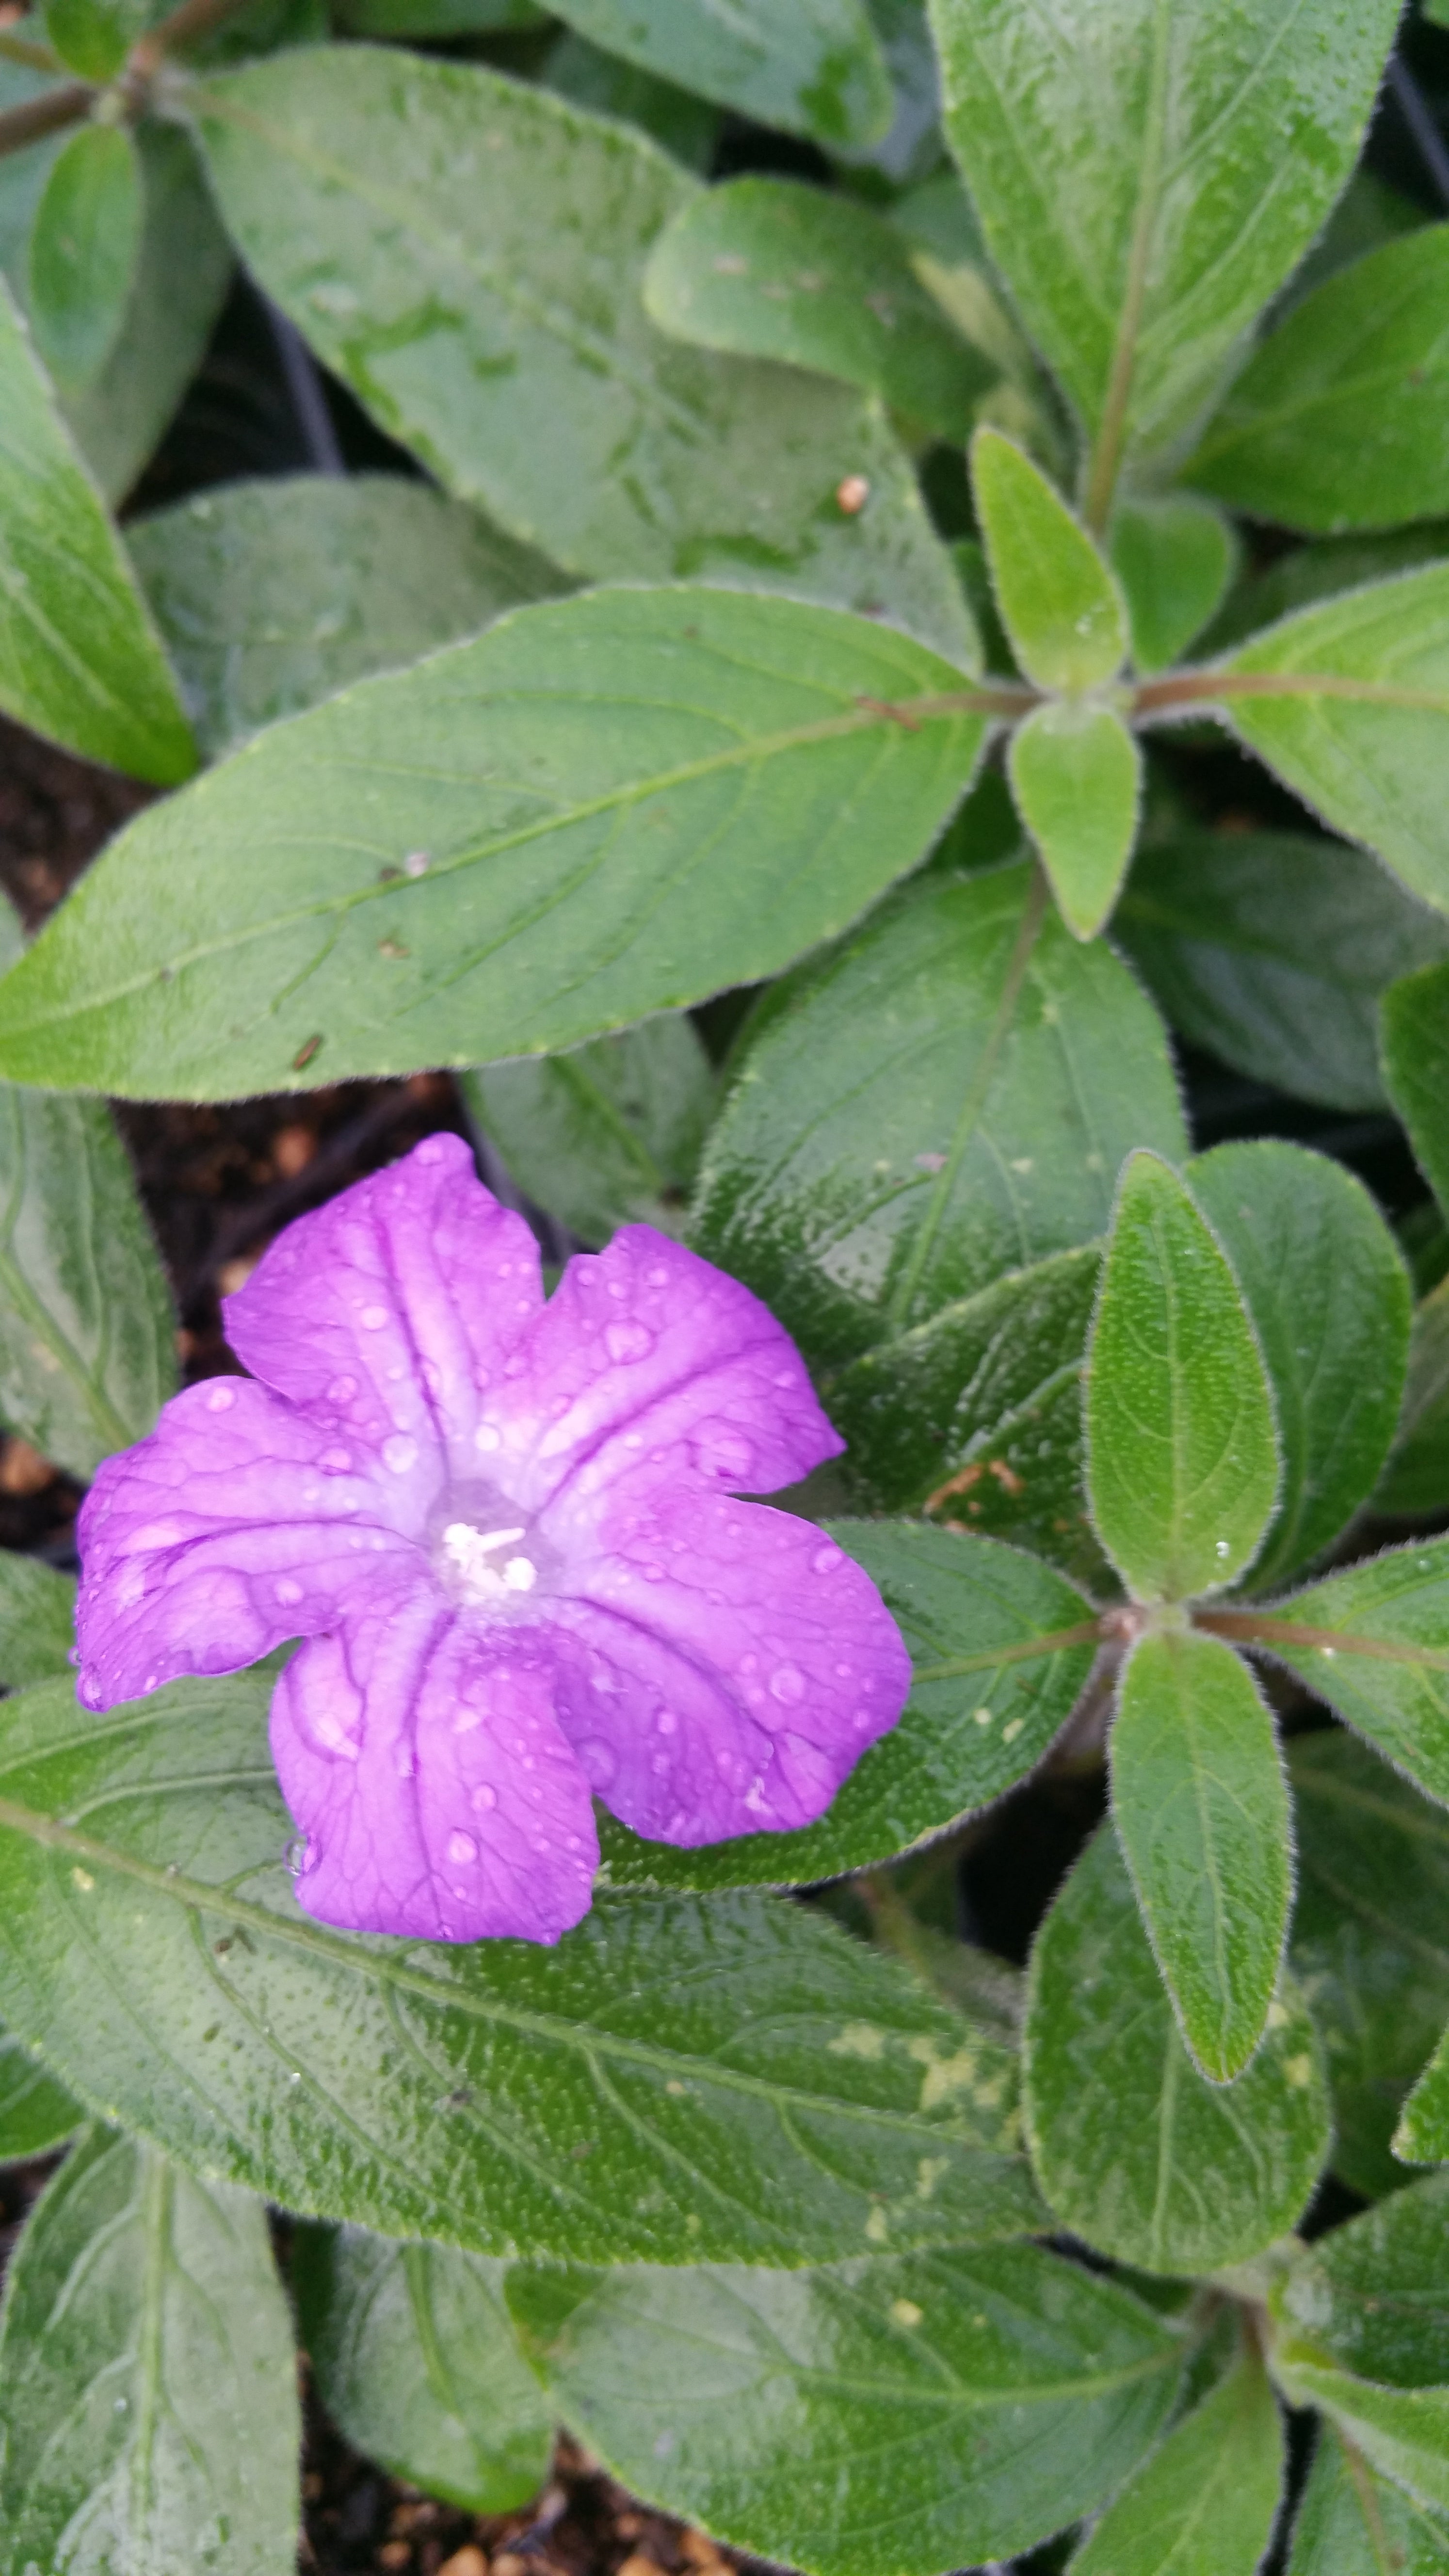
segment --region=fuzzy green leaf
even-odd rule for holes
[[[149,12],[144,0],[45,0],[43,15],[46,38],[67,68],[85,79],[102,84],[112,81],[123,66],[129,48],[144,28]]]
[[[126,527],[127,545],[178,674],[202,746],[213,757],[262,727],[304,709],[370,672],[399,668],[438,646],[477,633],[508,609],[570,587],[545,560],[419,482],[369,475],[271,477],[212,490]]]
[[[1021,671],[1043,688],[1074,692],[1108,681],[1122,668],[1128,649],[1127,609],[1114,574],[1059,494],[1021,448],[995,430],[981,429],[972,443],[971,466],[974,495],[999,609]]]
[[[1449,1804],[1449,1540],[1437,1538],[1390,1550],[1293,1596],[1274,1608],[1221,1616],[1213,1624],[1270,1652],[1431,1797]]]
[[[1290,1957],[1324,2040],[1334,2111],[1334,2169],[1356,2192],[1374,2199],[1410,2178],[1389,2147],[1406,2092],[1422,2072],[1449,2017],[1449,1819],[1346,1730],[1335,1729],[1299,1736],[1288,1748],[1298,1834],[1298,1884]]]
[[[1096,483],[1105,499],[1119,452],[1160,444],[1193,419],[1243,333],[1313,241],[1355,162],[1398,20],[1397,0],[1369,0],[1349,11],[1337,0],[1273,0],[1249,9],[1221,0],[1183,9],[1157,0],[1044,0],[1026,27],[1018,0],[933,0],[950,142],[971,190],[991,252],[1027,325],[1088,430],[1099,435]]]
[[[1221,1146],[1189,1166],[1192,1192],[1229,1256],[1255,1328],[1271,1382],[1283,1470],[1277,1510],[1251,1571],[1254,1590],[1280,1583],[1327,1548],[1373,1491],[1393,1442],[1405,1386],[1412,1302],[1402,1257],[1368,1193],[1342,1165],[1274,1139]]]
[[[1013,1538],[1085,1581],[1107,1570],[1086,1516],[1082,1492],[1082,1375],[1100,1265],[1098,1248],[1089,1245],[1004,1277],[909,1333],[866,1353],[826,1384],[832,1421],[850,1444],[846,1464],[853,1490],[879,1510],[930,1509],[949,1527]]]
[[[1258,2576],[1274,2525],[1283,2489],[1285,2446],[1281,2417],[1260,2360],[1245,2356],[1196,2408],[1179,2422],[1111,2504],[1071,2563],[1071,2576]]]
[[[625,1221],[644,1221],[677,1233],[685,1198],[693,1181],[715,1097],[714,1071],[691,1021],[683,1015],[656,1018],[567,1054],[474,1068],[461,1077],[460,1088],[469,1118],[500,1152],[514,1181],[526,1196],[591,1245],[601,1245]]]
[[[0,2337],[0,2569],[15,2576],[40,2567],[137,2568],[152,2576],[192,2576],[205,2567],[236,2576],[292,2576],[298,2547],[296,2462],[301,2433],[291,2321],[273,2265],[264,2210],[248,2195],[183,2175],[152,2148],[99,2130],[88,2132],[40,2199],[10,2263]]]
[[[1381,1003],[1382,1056],[1384,1077],[1391,1101],[1407,1129],[1416,1158],[1442,1209],[1449,1209],[1449,1025],[1449,965],[1449,961],[1405,976],[1388,988]]]
[[[357,2227],[299,2229],[290,2276],[320,2402],[352,2446],[410,2485],[477,2514],[507,2514],[526,2504],[545,2482],[552,2448],[553,2421],[522,2354],[503,2300],[503,2263],[443,2245],[399,2242]]]
[[[1309,533],[1383,528],[1449,511],[1449,224],[1417,228],[1336,272],[1297,305],[1240,373],[1185,470],[1189,482],[1254,515]]]
[[[1356,2449],[1350,2454],[1341,2432],[1327,2420],[1320,2423],[1314,2459],[1295,2523],[1288,2576],[1386,2576],[1449,2576],[1449,2514],[1441,2515],[1405,2494],[1401,2488],[1379,2477]]]
[[[1185,493],[1120,503],[1113,515],[1110,534],[1111,561],[1127,601],[1133,663],[1140,672],[1151,673],[1169,668],[1213,617],[1233,580],[1241,552],[1230,524],[1218,511]]]
[[[1097,1532],[1136,1598],[1151,1601],[1186,1599],[1227,1584],[1251,1562],[1274,1511],[1280,1475],[1271,1394],[1260,1350],[1229,1261],[1183,1182],[1157,1155],[1138,1151],[1124,1165],[1089,1352],[1087,1394],[1088,1496]]]
[[[1433,1515],[1449,1504],[1449,1281],[1442,1281],[1416,1308],[1413,1320],[1405,1395],[1393,1451],[1374,1497],[1376,1508],[1389,1515]]]
[[[654,329],[641,297],[654,238],[698,194],[695,181],[639,133],[471,64],[353,45],[288,51],[192,93],[199,132],[222,214],[252,272],[387,432],[412,448],[444,486],[575,575],[760,585],[889,617],[955,656],[970,657],[970,622],[946,552],[932,532],[906,459],[876,406],[826,379],[686,347]]]
[[[554,1951],[502,1940],[457,1947],[360,1938],[320,1926],[298,1910],[282,1857],[289,1830],[265,1744],[266,1676],[172,1686],[97,1723],[58,1682],[0,1704],[0,1900],[9,1937],[0,1959],[0,2013],[96,2111],[153,2137],[184,2164],[249,2184],[297,2210],[497,2254],[532,2252],[592,2261],[812,2261],[886,2242],[899,2248],[1008,2235],[1036,2224],[1040,2205],[1019,2160],[979,2148],[954,2096],[960,2024],[890,1963],[798,1906],[759,1896],[605,1899]]]
[[[31,1557],[0,1550],[0,1686],[11,1691],[68,1672],[74,1639],[75,1579]]]
[[[1399,2388],[1425,2388],[1449,2382],[1449,2172],[1416,2181],[1367,2212],[1317,2239],[1306,2255],[1287,2270],[1269,2299],[1285,2359],[1323,2359],[1364,2379]]]
[[[906,2260],[873,2260],[791,2274],[736,2270],[509,2273],[508,2295],[531,2355],[568,2422],[632,2490],[747,2550],[817,2576],[927,2576],[954,2564],[1011,2554],[1091,2511],[1136,2464],[1165,2421],[1179,2383],[1180,2339],[1125,2290],[1034,2246]]]
[[[84,2122],[85,2112],[64,2087],[48,2075],[34,2054],[6,2031],[0,2030],[0,2162],[28,2160],[62,2145]]]
[[[36,216],[29,252],[29,313],[37,347],[59,389],[73,392],[93,383],[111,355],[121,331],[132,292],[144,221],[142,177],[137,148],[125,127],[92,123],[72,134],[53,163]]]
[[[977,404],[999,376],[988,358],[950,328],[936,300],[919,281],[900,231],[865,205],[795,181],[749,176],[706,191],[684,207],[656,241],[646,275],[645,300],[650,317],[672,337],[749,358],[771,359],[833,376],[877,395],[924,427],[961,444],[970,433]]]
[[[13,301],[0,281],[0,692],[4,712],[87,758],[102,761],[159,785],[174,785],[195,767],[194,746],[161,651],[118,537],[72,444]]]
[[[1101,1830],[1060,1891],[1036,1938],[1031,1961],[1023,2052],[1024,2112],[1034,2165],[1046,2197],[1061,2223],[1100,2251],[1153,2273],[1191,2275],[1247,2260],[1291,2228],[1308,2202],[1330,2147],[1329,2110],[1313,2023],[1291,1987],[1270,2012],[1267,2036],[1248,2070],[1229,2087],[1211,2085],[1195,2071],[1183,2046],[1148,1942],[1114,1832]]]
[[[736,1081],[706,1149],[694,1219],[697,1246],[755,1289],[813,1357],[833,1363],[903,1334],[1015,1269],[1099,1234],[1108,1222],[1115,1167],[1128,1146],[1145,1140],[1176,1153],[1182,1118],[1162,1031],[1118,961],[1103,948],[1081,949],[1052,914],[1033,869],[1018,865],[966,877],[934,871],[881,911],[846,945],[768,996],[739,1059]]]
[[[646,1843],[610,1821],[600,1827],[608,1883],[711,1889],[743,1885],[808,1884],[894,1857],[994,1801],[1035,1767],[1067,1719],[1089,1676],[1097,1646],[1096,1617],[1080,1593],[1035,1558],[992,1541],[907,1522],[834,1521],[825,1526],[876,1581],[912,1653],[912,1695],[895,1729],[866,1752],[819,1823],[796,1833],[760,1833],[690,1850]]]
[[[891,122],[892,98],[888,75],[864,0],[734,0],[726,11],[705,0],[560,0],[556,12],[593,42],[757,122],[804,135],[828,147],[867,146],[883,137]]]
[[[5,983],[0,1070],[53,1085],[208,1098],[558,1049],[722,987],[768,976],[845,925],[929,848],[976,761],[986,721],[949,703],[912,730],[888,719],[887,701],[959,688],[960,674],[908,639],[836,612],[730,591],[617,589],[515,612],[477,640],[367,682],[257,738],[192,790],[139,816],[84,879]]]
[[[1228,674],[1221,703],[1233,730],[1332,828],[1376,851],[1413,892],[1442,912],[1449,909],[1449,869],[1442,826],[1445,795],[1449,793],[1449,566],[1436,563],[1293,614],[1242,647],[1228,662],[1213,667]],[[1202,687],[1211,696],[1215,677],[1209,674]]]
[[[167,1288],[126,1152],[102,1103],[70,1100],[0,1083],[0,1419],[73,1474],[87,1478],[104,1456],[145,1436],[175,1385],[174,1322]]]
[[[1241,1073],[1317,1105],[1379,1110],[1387,1104],[1378,1058],[1378,998],[1394,979],[1449,952],[1449,924],[1413,898],[1372,858],[1340,842],[1283,833],[1218,833],[1183,829],[1138,851],[1112,929],[1173,1027]]]
[[[1157,1960],[1192,2058],[1209,2081],[1229,2085],[1254,2056],[1264,2033],[1281,1969],[1291,1894],[1290,1822],[1287,1786],[1272,1719],[1242,1659],[1217,1639],[1188,1630],[1145,1636],[1128,1659],[1110,1739],[1112,1813]]]
[[[1113,709],[1073,701],[1041,704],[1011,735],[1007,757],[1014,800],[1039,852],[1063,917],[1076,938],[1091,939],[1103,927],[1114,907],[1136,835],[1141,788],[1141,756],[1134,737]]]

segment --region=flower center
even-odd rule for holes
[[[440,1546],[463,1600],[471,1606],[504,1600],[532,1591],[538,1577],[538,1567],[528,1554],[511,1552],[527,1533],[524,1525],[484,1530],[460,1519],[444,1526]]]

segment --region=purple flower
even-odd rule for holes
[[[505,1934],[552,1942],[587,1911],[598,1854],[590,1791],[642,1835],[685,1845],[812,1822],[905,1701],[910,1664],[894,1623],[865,1573],[811,1523],[731,1496],[780,1488],[840,1449],[793,1344],[746,1289],[647,1225],[624,1227],[604,1253],[574,1259],[546,1304],[531,1231],[478,1184],[464,1143],[442,1135],[285,1230],[226,1309],[227,1333],[254,1379],[212,1379],[168,1403],[150,1437],[103,1466],[81,1515],[80,1697],[99,1710],[182,1675],[227,1673],[301,1637],[273,1697],[270,1740],[284,1794],[306,1843],[297,1892],[309,1912],[346,1927],[458,1940]]]

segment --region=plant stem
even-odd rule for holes
[[[0,58],[46,73],[58,74],[63,67],[49,45],[20,35],[8,28],[0,28]]]
[[[71,124],[87,119],[96,93],[89,84],[75,81],[0,114],[0,156],[13,153]]]
[[[128,72],[142,83],[150,79],[169,54],[211,33],[250,4],[252,0],[185,0],[135,44],[129,57]]]

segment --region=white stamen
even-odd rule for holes
[[[523,1525],[490,1531],[480,1531],[464,1521],[445,1526],[442,1536],[442,1549],[459,1576],[464,1598],[474,1604],[506,1598],[508,1594],[531,1590],[537,1580],[537,1569],[529,1558],[518,1555],[507,1560],[501,1572],[488,1559],[501,1548],[512,1545],[526,1534]]]

